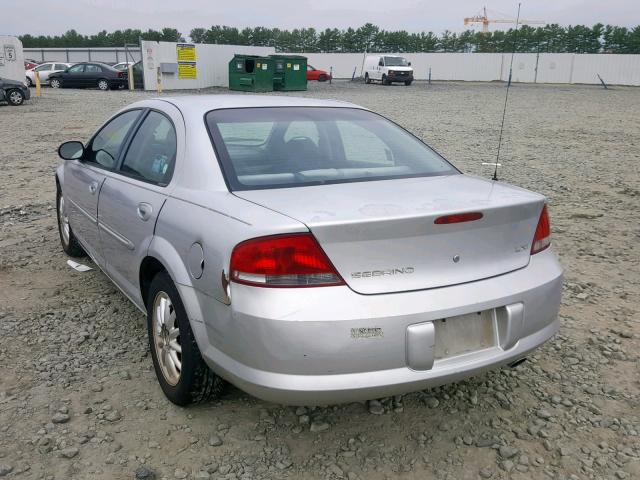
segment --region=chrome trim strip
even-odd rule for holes
[[[65,197],[66,200],[70,202],[73,206],[85,216],[93,223],[96,224],[97,222],[97,218],[92,215],[84,209],[81,207],[74,201],[70,198],[69,197]]]
[[[131,250],[135,250],[135,245],[128,239],[120,234],[110,227],[104,223],[100,221],[99,227],[118,241],[124,245],[127,249]]]

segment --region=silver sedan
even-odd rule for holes
[[[503,365],[517,363],[558,331],[563,271],[550,247],[550,225],[544,196],[517,187],[463,174],[419,139],[383,117],[353,104],[278,96],[210,95],[145,100],[128,106],[109,119],[86,144],[74,141],[61,144],[59,154],[66,161],[56,170],[58,223],[63,250],[72,257],[87,254],[147,317],[150,348],[158,381],[170,401],[183,406],[219,395],[224,379],[257,397],[286,404],[330,404],[400,394],[458,380]]]

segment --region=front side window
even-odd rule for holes
[[[76,73],[80,73],[84,71],[84,66],[83,64],[79,64],[74,66],[69,69],[69,72]]]
[[[52,66],[51,64],[43,64],[45,65],[41,65],[36,68],[35,67],[35,71],[41,72],[42,71],[50,71]]]
[[[94,163],[101,167],[109,169],[113,169],[116,165],[120,150],[128,132],[140,114],[140,110],[131,110],[116,117],[106,124],[93,139],[87,149],[84,160],[87,162]]]
[[[121,167],[123,173],[141,180],[160,185],[167,185],[172,177],[177,148],[176,141],[176,133],[173,125],[167,117],[152,110],[143,121],[130,144]]]
[[[400,127],[378,115],[362,109],[317,107],[273,107],[269,108],[246,108],[215,110],[206,114],[206,122],[230,190],[242,190],[290,187],[334,183],[455,174],[460,172],[429,147]]]

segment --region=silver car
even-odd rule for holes
[[[550,247],[549,220],[544,196],[502,183],[463,174],[432,149],[394,123],[366,109],[348,103],[278,96],[212,95],[143,100],[126,107],[109,119],[87,143],[64,142],[58,152],[65,161],[56,171],[58,221],[63,251],[75,257],[86,253],[147,317],[150,348],[160,386],[171,401],[182,406],[220,394],[224,379],[256,397],[285,404],[327,404],[383,397],[456,381],[501,365],[517,363],[557,332],[563,271]]]

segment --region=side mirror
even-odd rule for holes
[[[383,60],[380,60],[378,64],[380,66],[384,66],[384,64]]]
[[[408,66],[411,66],[411,62],[408,62]]]
[[[58,149],[58,154],[62,159],[67,160],[74,160],[82,158],[84,151],[84,146],[82,142],[76,141],[70,141],[61,144]]]

